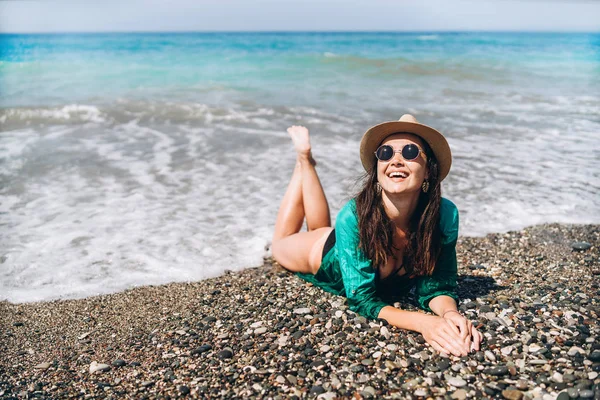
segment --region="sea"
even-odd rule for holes
[[[15,303],[77,298],[122,291],[136,286],[200,280],[259,265],[267,255],[277,212],[295,163],[295,154],[286,127],[304,124],[310,131],[314,154],[333,216],[357,190],[362,171],[358,152],[361,136],[371,125],[399,119],[406,112],[445,134],[453,152],[451,175],[443,183],[443,194],[460,208],[460,235],[478,236],[545,223],[600,223],[600,33],[373,32],[232,32],[220,33],[4,34],[0,34],[0,299]]]

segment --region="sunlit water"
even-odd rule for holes
[[[512,230],[543,222],[600,223],[600,34],[293,34],[125,34],[103,35],[0,35],[0,298],[15,302],[79,297],[118,291],[132,286],[201,279],[260,264],[272,234],[276,212],[294,166],[294,151],[285,129],[295,123],[309,127],[319,171],[334,215],[351,196],[362,171],[357,148],[363,132],[370,126],[411,112],[422,122],[441,130],[447,137],[454,155],[453,169],[443,185],[444,195],[456,203],[461,213],[461,235],[475,235]]]

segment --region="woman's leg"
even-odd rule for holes
[[[297,152],[297,162],[289,185],[282,201],[277,217],[272,246],[273,254],[276,260],[287,269],[297,272],[315,273],[320,264],[320,251],[331,228],[329,209],[326,198],[315,168],[315,163],[312,157],[308,130],[304,127],[295,126],[288,128]],[[306,216],[308,232],[299,232]]]

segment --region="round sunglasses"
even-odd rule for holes
[[[421,151],[417,145],[413,144],[407,144],[400,150],[394,150],[392,146],[388,145],[382,145],[375,151],[375,155],[378,160],[383,161],[388,161],[392,159],[395,153],[401,153],[402,159],[409,161],[416,159],[420,155]]]

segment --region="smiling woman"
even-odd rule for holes
[[[366,317],[384,319],[396,327],[420,332],[433,348],[444,354],[465,355],[471,350],[480,348],[481,334],[457,310],[456,282],[457,266],[455,250],[458,232],[458,211],[452,202],[441,197],[441,182],[450,171],[451,153],[446,140],[438,131],[420,123],[411,115],[406,114],[398,121],[382,123],[371,128],[364,134],[361,143],[361,161],[367,173],[362,190],[339,211],[335,229],[331,227],[329,207],[315,168],[308,131],[305,127],[293,126],[288,129],[297,152],[297,163],[277,217],[272,247],[274,258],[284,267],[309,282],[330,292],[347,297],[350,309]],[[437,316],[397,309],[383,300],[386,296],[408,290],[411,286],[415,288],[421,308],[434,312]],[[308,232],[299,232],[306,217]]]

